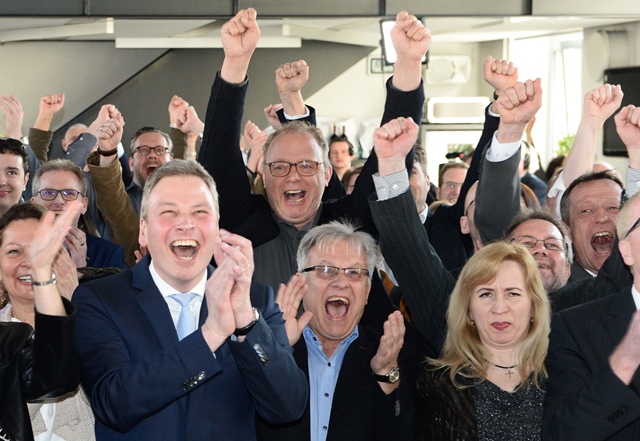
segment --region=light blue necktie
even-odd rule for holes
[[[169,296],[180,304],[181,308],[177,326],[177,332],[179,340],[180,340],[192,333],[197,329],[197,325],[195,315],[192,314],[189,306],[191,301],[196,297],[196,293],[184,293],[180,294],[174,294]]]

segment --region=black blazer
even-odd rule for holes
[[[25,323],[14,323],[10,322],[0,323],[0,425],[12,440],[33,440],[33,436],[30,418],[26,404],[27,400],[60,396],[75,389],[80,381],[79,363],[75,345],[75,335],[74,328],[75,308],[63,298],[68,315],[63,317],[43,315],[36,312],[35,321],[38,332],[35,338],[33,328]]]
[[[616,294],[554,314],[546,364],[549,375],[544,409],[543,438],[553,440],[640,440],[640,379],[637,372],[629,388],[619,380],[609,366],[608,358],[626,333],[631,317],[636,310],[630,287]]]
[[[378,348],[380,335],[364,326],[359,326],[359,337],[352,342],[346,352],[337,383],[332,404],[330,420],[326,441],[390,441],[411,439],[413,407],[412,395],[413,383],[402,378],[403,364],[402,354],[400,359],[401,377],[399,389],[389,395],[384,394],[372,374],[370,363]],[[281,426],[270,426],[261,421],[257,423],[258,441],[310,441],[310,409],[308,404],[302,419],[293,424]],[[308,375],[308,355],[305,340],[302,336],[294,347],[294,357],[299,367]]]

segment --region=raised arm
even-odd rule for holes
[[[376,185],[378,189],[377,198],[369,198],[369,205],[379,234],[382,253],[398,281],[400,289],[409,306],[414,324],[431,347],[433,356],[438,356],[445,336],[447,299],[455,284],[455,280],[445,267],[431,246],[425,229],[419,219],[409,188],[409,183],[404,168],[404,158],[407,151],[411,149],[412,142],[407,142],[403,148],[401,143],[396,144],[397,148],[386,139],[375,136],[375,147],[378,152],[380,167],[379,177],[373,178],[377,181],[396,175],[403,180],[396,185],[406,190],[396,196],[392,196],[384,189],[384,185]],[[417,132],[417,124],[407,121],[407,126],[414,126]],[[412,133],[409,128],[406,133]]]
[[[604,123],[620,106],[623,98],[623,94],[620,85],[605,84],[590,91],[584,96],[583,114],[571,149],[565,161],[563,172],[563,179],[565,186],[569,186],[575,179],[585,173],[592,172],[596,154],[597,137]]]
[[[251,56],[257,44],[260,32],[256,19],[256,11],[251,8],[241,11],[222,27],[222,39],[225,56],[221,70],[214,80],[205,120],[203,143],[197,159],[210,173],[218,185],[220,212],[220,227],[244,236],[251,240],[255,247],[275,237],[279,231],[271,215],[271,211],[264,197],[252,194],[239,144],[244,104],[248,83],[246,74]]]
[[[34,152],[41,163],[48,161],[48,153],[52,138],[52,133],[50,129],[51,122],[54,116],[64,107],[65,94],[52,94],[43,96],[40,98],[38,115],[32,127],[29,131],[29,142]]]
[[[484,245],[501,238],[512,219],[520,210],[520,181],[518,171],[518,164],[520,160],[520,145],[526,126],[541,106],[542,100],[541,80],[528,80],[524,83],[517,83],[501,92],[496,103],[500,116],[500,123],[483,164],[476,197],[474,218],[480,234],[480,239]],[[496,207],[500,207],[499,216],[496,216]]]
[[[86,161],[92,177],[93,184],[96,194],[96,202],[110,231],[113,242],[122,246],[125,251],[125,261],[131,268],[135,265],[136,259],[135,253],[138,249],[139,221],[137,214],[131,205],[122,180],[120,163],[116,159],[116,155],[104,156],[97,151],[90,154]],[[115,149],[120,141],[122,136],[123,118],[114,106],[111,110],[112,117],[106,121],[98,128],[99,138],[98,142],[100,150],[107,151]]]

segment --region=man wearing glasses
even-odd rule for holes
[[[283,426],[258,424],[258,440],[296,439],[335,440],[410,439],[412,407],[411,398],[411,381],[401,379],[404,366],[400,351],[404,342],[405,327],[400,311],[393,312],[384,323],[384,337],[360,323],[371,288],[371,280],[379,255],[374,238],[349,224],[335,221],[311,229],[302,240],[297,252],[298,272],[287,287],[282,289],[277,298],[286,322],[287,335],[294,348],[294,358],[299,367],[307,372],[310,389],[310,398],[303,418],[296,423]],[[296,320],[301,299],[306,313]]]
[[[619,242],[618,247],[624,261],[633,270],[633,283],[616,294],[560,312],[553,317],[548,356],[545,363],[549,374],[544,410],[543,437],[551,439],[565,439],[624,440],[637,439],[640,428],[640,407],[638,403],[638,369],[640,363],[640,300],[640,231],[638,227],[640,215],[640,197],[637,193],[626,203],[617,216],[616,225]]]
[[[505,236],[509,242],[526,246],[535,259],[542,277],[545,290],[549,293],[554,293],[566,285],[571,273],[572,254],[569,245],[569,236],[563,225],[547,211],[539,209],[524,212],[515,217]]]
[[[33,195],[31,201],[43,206],[59,215],[68,208],[68,203],[80,199],[84,207],[74,221],[65,241],[64,245],[77,268],[86,267],[102,268],[106,267],[125,268],[124,261],[124,251],[122,247],[90,233],[96,228],[89,223],[84,215],[87,210],[88,200],[87,195],[87,181],[80,167],[68,160],[57,159],[45,162],[35,174],[32,185]]]
[[[143,127],[134,134],[130,143],[131,153],[129,162],[133,177],[131,184],[125,188],[121,176],[121,170],[117,160],[117,148],[122,136],[122,130],[118,130],[125,124],[122,116],[116,109],[100,127],[97,134],[98,142],[98,149],[87,157],[87,163],[96,193],[97,204],[106,222],[110,227],[113,241],[125,249],[125,262],[131,267],[137,262],[135,253],[139,250],[138,237],[138,227],[143,189],[147,180],[158,167],[172,159],[171,154],[172,145],[169,135],[152,127]]]
[[[152,173],[161,165],[172,159],[170,154],[172,145],[170,138],[166,133],[152,127],[143,127],[137,131],[131,139],[129,164],[131,169],[133,178],[132,182],[126,189],[128,195],[132,206],[135,210],[139,218],[140,215],[140,207],[142,195],[142,191],[147,180]],[[101,155],[107,157],[107,152],[99,150]]]

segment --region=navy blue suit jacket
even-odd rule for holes
[[[300,418],[306,406],[308,388],[304,373],[296,366],[287,338],[281,312],[274,302],[272,289],[263,285],[251,284],[251,302],[261,313],[260,319],[242,343],[227,340],[213,355],[199,329],[179,342],[167,304],[154,283],[149,270],[150,259],[148,255],[132,269],[110,277],[89,282],[78,287],[72,298],[77,308],[77,339],[82,371],[82,383],[90,399],[96,418],[96,436],[98,440],[127,440],[160,439],[187,440],[255,440],[254,420],[256,412],[273,423],[282,423]],[[206,299],[200,312],[200,326],[207,317]]]
[[[113,267],[123,269],[127,268],[127,267],[124,261],[124,251],[123,247],[112,242],[90,234],[86,234],[87,256],[87,266],[97,268]]]

